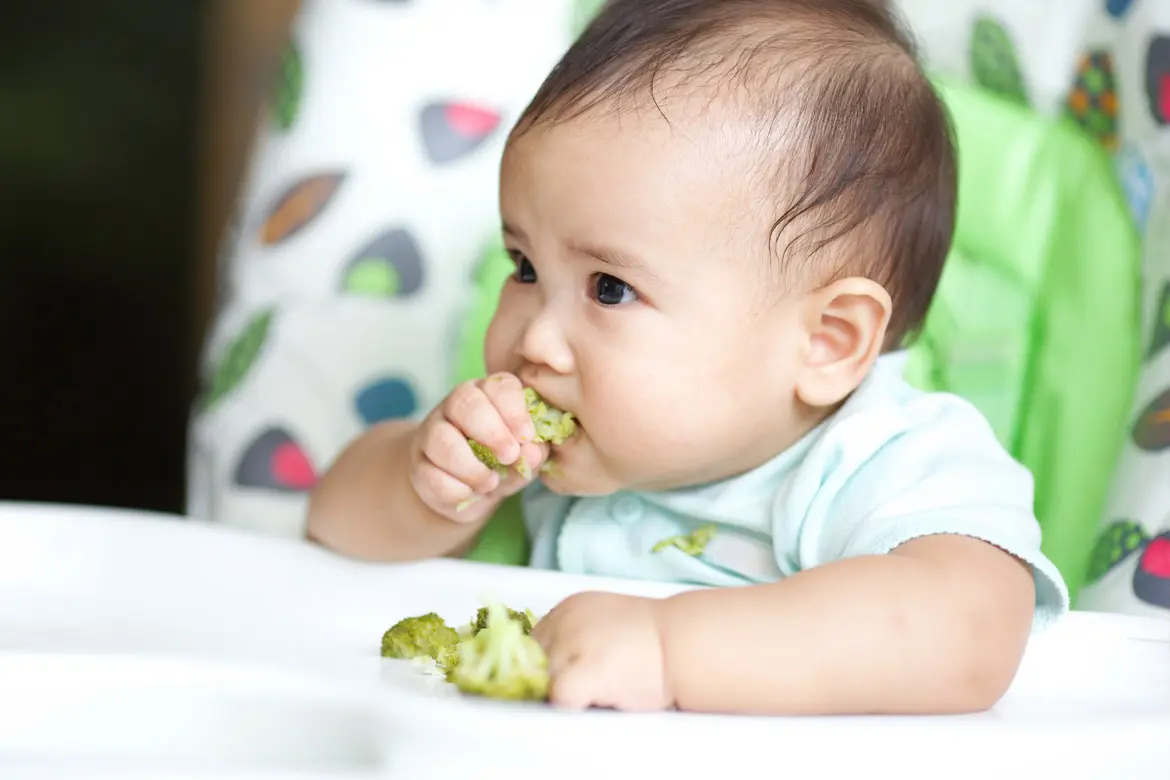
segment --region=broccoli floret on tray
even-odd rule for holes
[[[460,644],[457,664],[448,672],[447,679],[463,692],[488,698],[512,700],[543,700],[547,698],[549,680],[547,660],[542,648],[528,633],[527,621],[516,617],[515,613],[500,605],[487,606],[485,625]]]
[[[537,620],[531,610],[517,611],[497,604],[479,609],[472,621],[458,630],[450,627],[435,613],[404,619],[384,633],[382,643],[382,656],[421,662],[429,672],[440,674],[466,694],[506,700],[543,700],[547,697],[548,683],[547,661],[542,647],[529,635]]]
[[[449,626],[436,613],[429,613],[425,615],[403,619],[383,633],[381,647],[381,655],[388,658],[411,659],[422,657],[431,658],[442,665],[444,660],[450,663],[460,641],[459,633]]]
[[[520,623],[525,634],[530,634],[532,627],[536,622],[536,618],[530,610],[520,611],[507,609],[507,613],[510,618]],[[487,627],[490,611],[490,607],[481,607],[477,612],[475,617],[470,626],[472,635]]]

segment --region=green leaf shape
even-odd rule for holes
[[[275,309],[267,309],[257,314],[249,320],[240,332],[228,345],[214,371],[212,380],[204,400],[204,411],[209,410],[238,388],[254,365],[269,337],[272,323],[275,317]]]
[[[290,40],[286,45],[281,55],[273,106],[274,121],[282,131],[290,130],[298,115],[303,91],[304,73],[303,59],[299,48],[295,41]]]
[[[397,269],[383,258],[364,258],[354,263],[346,274],[343,287],[347,293],[377,297],[394,297],[401,290],[401,281]]]
[[[976,83],[986,89],[1023,105],[1030,104],[1015,48],[1005,27],[997,20],[988,16],[981,16],[975,20],[972,30],[969,47],[970,64],[972,75]]]
[[[1086,586],[1100,580],[1111,570],[1131,555],[1143,548],[1150,538],[1142,526],[1138,523],[1128,520],[1119,520],[1108,525],[1099,536],[1091,554],[1085,582]]]

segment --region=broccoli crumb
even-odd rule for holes
[[[529,617],[532,613],[518,613],[498,604],[492,604],[483,610],[483,625],[459,645],[457,662],[447,675],[447,680],[464,693],[496,699],[541,701],[547,699],[549,679],[546,657],[540,645],[530,636],[531,622],[516,616]],[[481,619],[477,613],[476,624]]]
[[[446,624],[442,618],[433,612],[420,616],[403,619],[383,633],[380,652],[383,657],[401,659],[430,658],[445,668],[454,665],[460,637],[457,631]]]
[[[700,527],[689,534],[669,537],[655,544],[652,549],[652,553],[659,553],[671,547],[675,547],[688,555],[696,557],[702,555],[717,530],[715,525],[711,524]]]

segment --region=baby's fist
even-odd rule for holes
[[[521,382],[513,374],[497,374],[484,379],[460,384],[426,419],[418,430],[412,452],[411,481],[421,500],[435,512],[456,521],[476,522],[491,514],[499,501],[520,490],[529,482],[547,454],[547,447],[533,443],[535,431],[528,412]],[[498,463],[489,465],[483,461],[493,459]]]
[[[674,703],[665,668],[662,641],[659,626],[660,600],[603,592],[583,592],[567,598],[536,624],[532,633],[548,654],[550,678],[550,701],[555,705],[571,709],[598,707],[629,711],[653,711],[673,708]]]

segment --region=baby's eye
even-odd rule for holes
[[[593,277],[591,294],[598,303],[607,306],[614,306],[635,301],[638,297],[634,288],[625,282],[609,274],[600,273]]]
[[[536,282],[537,278],[535,268],[525,255],[514,250],[509,253],[516,265],[516,270],[514,274],[515,280],[523,284],[531,284]]]

